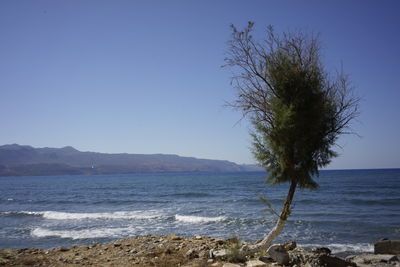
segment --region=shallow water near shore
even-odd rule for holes
[[[47,248],[103,242],[136,235],[163,235],[173,233],[184,236],[203,235],[222,238],[237,237],[246,241],[254,241],[262,237],[274,224],[276,217],[264,209],[268,208],[259,199],[260,195],[266,197],[279,210],[288,189],[288,184],[270,187],[264,184],[265,173],[185,173],[84,176],[10,177],[0,177],[0,248],[19,248],[26,247]],[[394,239],[400,239],[400,170],[371,170],[321,171],[320,177],[316,179],[320,186],[316,191],[300,190],[296,192],[292,214],[278,242],[294,240],[302,247],[328,246],[335,253],[372,251],[374,242],[383,237]]]

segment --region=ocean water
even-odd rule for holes
[[[276,217],[267,211],[267,206],[259,200],[260,196],[266,197],[278,211],[288,190],[288,184],[270,187],[264,183],[265,173],[171,173],[167,174],[140,174],[85,176],[9,177],[0,177],[0,248],[21,248],[26,247],[47,248],[105,242],[121,238],[139,235],[161,235],[173,233],[185,236],[204,235],[223,238],[236,237],[246,241],[254,241],[263,237],[274,225]],[[322,171],[317,179],[320,185],[319,189],[314,191],[300,190],[296,192],[292,214],[277,242],[294,240],[303,247],[329,246],[334,253],[372,251],[374,242],[381,238],[400,238],[400,169],[384,170]]]

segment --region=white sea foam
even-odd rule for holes
[[[152,215],[141,212],[123,212],[101,213],[73,213],[61,212],[47,211],[43,213],[43,217],[47,219],[60,220],[69,220],[92,219],[151,219],[159,217],[159,215]]]
[[[75,230],[53,230],[39,227],[32,230],[30,234],[34,237],[45,237],[54,236],[62,238],[80,239],[95,238],[113,238],[120,237],[125,235],[126,236],[135,230],[129,227],[127,228],[97,228],[93,229]]]
[[[223,216],[215,217],[208,217],[194,216],[176,215],[175,214],[175,219],[178,221],[186,223],[201,223],[212,222],[221,221],[226,219],[227,218]]]
[[[320,247],[327,247],[331,250],[333,254],[337,253],[346,252],[373,252],[374,248],[372,244],[366,243],[347,244],[343,244],[334,243],[330,244],[323,244],[325,245],[317,244],[299,244],[299,246],[303,248],[310,249]]]
[[[40,211],[36,212],[32,211],[21,211],[19,212],[3,212],[3,214],[14,214],[37,215],[41,216],[46,219],[55,220],[72,220],[95,219],[153,219],[161,217],[164,215],[158,213],[155,211],[121,211],[106,213],[72,213],[68,212],[48,211]]]

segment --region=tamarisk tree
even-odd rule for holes
[[[331,159],[338,154],[332,149],[340,135],[351,133],[350,124],[358,114],[359,98],[354,95],[347,76],[341,71],[331,75],[325,69],[320,58],[320,43],[318,37],[299,31],[280,34],[276,34],[271,26],[267,27],[265,40],[256,41],[252,35],[253,23],[249,21],[248,25],[242,32],[232,25],[232,37],[228,44],[229,48],[225,66],[230,67],[233,73],[232,84],[238,92],[235,100],[229,104],[243,112],[243,116],[249,118],[253,126],[253,142],[252,151],[259,164],[267,170],[269,175],[267,179],[272,185],[286,182],[290,184],[288,192],[276,224],[261,242],[242,249],[252,251],[267,248],[283,229],[286,221],[291,212],[291,205],[297,187],[311,189],[315,189],[319,186],[314,179],[318,174],[318,169],[330,163]]]

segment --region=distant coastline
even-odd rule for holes
[[[70,146],[59,148],[36,148],[24,145],[12,144],[0,146],[0,176],[40,176],[63,175],[87,175],[110,174],[145,173],[184,172],[242,172],[263,171],[263,169],[255,165],[239,164],[224,160],[220,160],[200,159],[192,157],[182,157],[177,155],[157,154],[129,154],[125,153],[113,154],[90,152],[82,152]]]

